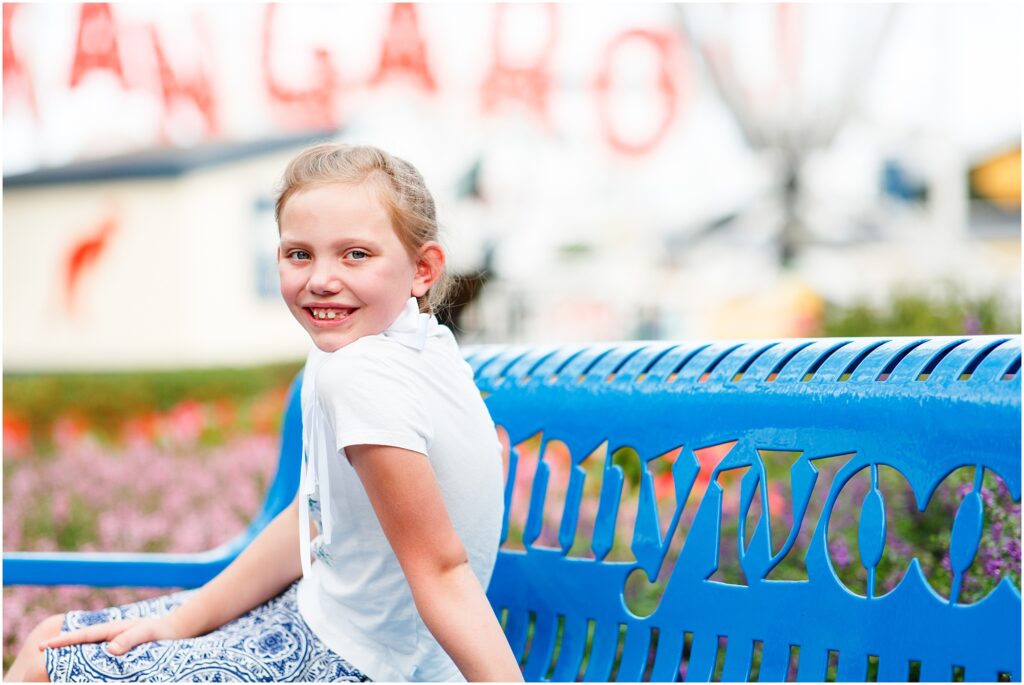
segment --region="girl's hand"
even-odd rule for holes
[[[113,655],[122,655],[138,644],[151,641],[192,637],[181,632],[170,615],[156,617],[111,621],[107,623],[90,626],[59,635],[38,645],[40,650],[61,647],[73,644],[111,641],[106,650]]]

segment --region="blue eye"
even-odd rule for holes
[[[288,255],[289,258],[294,259],[305,260],[310,259],[309,253],[303,250],[292,250]]]
[[[352,250],[347,254],[350,256],[358,255],[362,255],[362,258],[353,257],[358,261],[362,261],[364,259],[369,257],[368,253],[364,251],[360,250]]]

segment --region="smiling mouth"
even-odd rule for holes
[[[336,325],[348,320],[358,308],[334,308],[304,307],[305,312],[315,325]]]

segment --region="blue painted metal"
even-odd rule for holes
[[[478,346],[463,349],[495,422],[507,431],[512,445],[502,541],[507,541],[509,504],[520,461],[516,446],[539,434],[540,452],[523,533],[524,550],[501,549],[488,595],[497,614],[506,613],[505,633],[529,680],[679,680],[710,680],[721,663],[723,680],[750,678],[755,651],[759,652],[758,681],[786,680],[792,650],[799,648],[796,678],[823,681],[831,652],[836,652],[838,680],[865,680],[870,659],[877,659],[879,680],[907,680],[911,661],[920,662],[921,680],[951,680],[954,668],[962,668],[966,680],[995,680],[1000,672],[1021,680],[1021,591],[1007,577],[984,599],[969,606],[958,601],[963,574],[976,557],[985,517],[980,483],[986,470],[1000,475],[1015,502],[1020,502],[1021,466],[1020,338],[976,336],[972,337],[752,341],[748,343],[622,343],[556,347]],[[885,546],[886,513],[877,467],[894,468],[906,478],[922,511],[940,482],[961,465],[976,467],[974,489],[965,495],[952,525],[950,551],[954,580],[950,598],[936,594],[915,558],[897,587],[880,595],[873,574]],[[4,555],[4,582],[155,585],[143,554],[122,574],[113,563],[94,568],[79,564],[104,555]],[[858,473],[869,473],[872,485],[861,506],[858,536],[861,561],[870,572],[864,596],[845,587],[833,568],[826,541],[832,509],[844,488]],[[737,585],[709,580],[718,567],[723,491],[716,478],[732,469],[746,469],[740,483],[739,558],[747,584]],[[636,570],[655,580],[687,507],[697,508],[657,609],[648,617],[634,616],[624,601],[625,580]],[[791,477],[794,523],[779,550],[772,549],[764,450],[793,452]],[[642,466],[636,522],[630,546],[636,561],[609,561],[624,483],[623,471],[610,457],[624,446],[636,450]],[[586,473],[580,465],[603,444],[606,452],[590,559],[566,556],[576,536]],[[556,440],[566,445],[572,460],[555,549],[540,545],[543,510],[555,487],[544,448]],[[297,395],[293,392],[283,443],[284,453],[269,504],[248,535],[290,500],[298,465]],[[682,449],[671,470],[678,507],[667,525],[658,518],[651,470],[659,458]],[[791,552],[801,526],[813,526],[805,581],[773,581],[766,576]],[[699,449],[729,443],[733,447],[716,462],[698,460]],[[763,512],[747,542],[745,514],[757,497]],[[805,521],[812,496],[825,499],[818,521]],[[821,463],[841,465],[830,482],[819,481]],[[699,478],[708,484],[701,501],[687,501]],[[201,583],[208,568],[179,585]]]
[[[830,650],[837,653],[839,679],[866,679],[869,656],[878,657],[879,679],[907,680],[911,661],[920,661],[922,678],[952,680],[954,666],[962,666],[967,680],[995,680],[999,671],[1020,679],[1020,592],[1007,577],[984,600],[967,606],[956,601],[960,577],[976,556],[984,517],[979,485],[983,468],[997,473],[1020,502],[1020,372],[1004,380],[1004,373],[1019,366],[1019,338],[979,336],[963,338],[845,339],[589,346],[534,351],[487,346],[465,350],[496,423],[507,430],[513,447],[540,433],[542,486],[533,484],[523,551],[503,549],[488,594],[497,611],[508,610],[515,654],[524,657],[530,611],[538,627],[566,617],[554,680],[573,679],[584,666],[584,681],[604,681],[612,672],[620,624],[627,627],[616,680],[637,680],[648,655],[654,627],[659,637],[649,678],[673,681],[682,666],[688,680],[709,680],[720,661],[723,681],[749,677],[754,641],[762,642],[758,680],[785,680],[792,646],[799,646],[798,680],[823,680]],[[818,478],[820,460],[846,459],[824,496],[825,509],[815,526],[807,557],[807,581],[766,580],[767,573],[791,551],[799,526],[795,525],[780,550],[772,550],[767,516],[762,516],[739,556],[747,585],[734,585],[708,580],[718,566],[722,495],[715,478],[727,469],[748,468],[741,485],[741,515],[759,495],[762,511],[768,511],[762,449],[800,452],[791,469],[794,519],[801,522]],[[877,474],[879,464],[896,469],[906,477],[922,510],[939,483],[959,466],[979,466],[976,489],[966,496],[954,520],[950,553],[956,580],[952,599],[936,595],[915,559],[898,587],[883,595],[874,586],[874,571],[885,546],[885,508]],[[682,510],[667,525],[658,519],[651,466],[662,455],[683,448],[672,469],[678,502],[685,502],[701,469],[694,450],[735,441],[733,448],[714,469],[696,515],[657,609],[648,617],[633,616],[622,597],[626,578],[639,568],[651,582],[659,572]],[[625,445],[637,450],[644,465],[631,547],[636,561],[608,562],[623,485],[621,470],[606,457],[592,546],[595,560],[565,556],[575,537],[585,473],[579,466],[604,441],[609,455]],[[867,597],[850,592],[835,575],[825,542],[829,517],[838,495],[854,475],[867,469],[873,484],[862,506],[858,536],[862,562],[872,572]],[[544,445],[564,442],[573,456],[556,550],[537,544],[536,528],[552,483],[544,464]],[[539,627],[533,633],[523,672],[532,678],[547,674],[554,635]],[[580,634],[588,619],[596,624],[589,656]],[[519,461],[515,449],[510,460],[510,490]],[[693,634],[687,661],[683,660],[684,634]]]

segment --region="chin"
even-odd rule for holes
[[[326,340],[318,339],[314,337],[313,342],[317,348],[326,353],[333,353],[352,342],[351,340]]]

